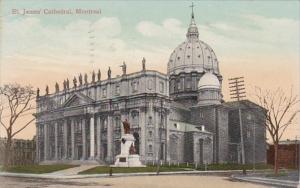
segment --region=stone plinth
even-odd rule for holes
[[[145,167],[145,165],[142,165],[141,161],[140,160],[140,156],[137,154],[130,154],[130,148],[132,144],[134,147],[134,142],[135,140],[132,134],[126,134],[122,136],[121,141],[121,154],[120,154],[116,156],[116,160],[114,165],[111,166],[116,167]]]

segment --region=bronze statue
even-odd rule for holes
[[[127,119],[124,119],[126,120],[121,123],[123,123],[124,133],[126,134],[130,134],[130,125]]]
[[[132,155],[136,154],[136,150],[133,144],[134,143],[132,143],[129,150],[129,154]]]
[[[73,82],[75,89],[77,86],[77,81],[76,77],[74,77]]]

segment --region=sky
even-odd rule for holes
[[[47,84],[50,88],[50,92],[54,91],[55,82],[62,84],[63,80],[67,78],[71,79],[81,73],[90,73],[94,70],[101,69],[104,76],[110,65],[113,77],[122,73],[120,66],[124,60],[127,64],[127,72],[134,72],[140,70],[142,58],[145,57],[147,69],[151,69],[166,73],[168,60],[171,53],[185,38],[191,15],[191,1],[96,1],[82,1],[78,0],[70,1],[30,1],[2,0],[1,7],[1,49],[0,80],[1,84],[18,82],[23,85],[30,85],[41,88],[42,95]],[[300,49],[299,38],[299,20],[300,10],[299,1],[255,1],[194,1],[195,18],[199,31],[199,39],[210,45],[217,55],[221,73],[224,79],[222,91],[226,101],[230,100],[228,92],[228,78],[239,76],[245,76],[247,98],[252,99],[254,87],[273,90],[279,87],[287,91],[292,87],[299,94],[299,53]],[[76,14],[70,15],[50,14],[22,15],[13,14],[13,9],[21,10],[52,10],[69,9],[74,10],[79,8],[86,9],[101,10],[101,14],[80,15]],[[300,135],[300,128],[298,122],[299,117],[288,130],[284,137],[292,139]],[[34,123],[18,135],[18,138],[31,138],[35,133]],[[0,128],[0,137],[4,134]],[[25,120],[31,117],[24,117]],[[93,42],[93,47],[89,44]]]

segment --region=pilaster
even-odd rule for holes
[[[95,137],[94,122],[95,124],[94,120],[94,116],[93,114],[90,118],[90,159],[94,159],[95,149]]]
[[[48,158],[48,153],[49,155],[48,150],[48,144],[49,146],[48,141],[48,125],[46,122],[44,125],[44,160],[45,162]]]
[[[55,160],[58,160],[58,122],[55,122],[55,126],[54,124],[55,128]]]
[[[82,155],[81,159],[84,160],[86,159],[86,120],[84,117],[82,120],[81,118],[82,133]]]
[[[74,130],[75,126],[74,128],[75,123],[75,119],[73,117],[71,120],[71,157],[73,161],[75,158],[75,132]]]
[[[101,159],[101,152],[102,154],[101,147],[101,118],[99,115],[97,118],[96,128],[97,126],[96,138],[97,136],[97,158],[100,159]]]
[[[109,115],[107,118],[107,158],[107,162],[111,163],[112,161],[113,155],[112,157],[113,151],[112,153],[113,145],[112,147],[113,141],[113,132],[112,117]]]
[[[139,115],[139,125],[141,129],[141,135],[139,136],[140,140],[140,153],[141,161],[144,161],[145,159],[145,151],[146,143],[145,145],[146,139],[146,120],[145,116],[146,111],[145,109],[141,109]]]
[[[64,131],[63,133],[63,137],[64,143],[63,141],[64,145],[64,158],[67,159],[68,157],[68,150],[67,135],[68,135],[67,130],[68,132],[67,123],[67,119],[64,119],[63,124],[64,128],[63,126]]]

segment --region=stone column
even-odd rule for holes
[[[73,161],[75,158],[75,126],[74,128],[75,124],[75,119],[71,119],[71,157]]]
[[[112,117],[109,115],[107,118],[107,160],[110,164],[112,161],[112,152],[113,136]]]
[[[97,118],[97,124],[96,122],[97,130],[97,134],[96,132],[97,138],[97,158],[100,159],[101,159],[101,152],[102,154],[101,147],[101,118],[99,115]]]
[[[64,150],[64,159],[67,159],[68,155],[68,150],[67,135],[68,137],[67,132],[68,131],[67,124],[67,119],[64,119],[63,124],[64,128],[63,126],[63,132],[64,130],[63,135]]]
[[[81,120],[82,130],[82,148],[83,146],[82,151],[82,160],[85,160],[86,158],[86,120],[84,118]]]
[[[40,130],[39,126],[41,125],[37,124],[36,125],[36,162],[39,163],[40,161],[40,144],[39,146],[40,135],[39,134]]]
[[[58,160],[58,123],[56,120],[54,127],[55,125],[55,160]]]
[[[94,159],[95,149],[95,136],[93,135],[95,135],[94,131],[95,133],[94,128],[94,115],[92,115],[90,119],[90,158],[91,160]]]
[[[143,110],[140,110],[139,117],[139,125],[141,129],[141,135],[139,135],[140,143],[140,153],[141,161],[144,161],[145,159],[145,148],[146,144],[145,146],[146,138],[145,139],[146,135],[146,122],[145,113],[145,109],[141,109]]]
[[[44,126],[44,160],[45,162],[48,158],[48,124],[45,123]]]
[[[167,111],[165,116],[166,120],[165,126],[166,130],[166,157],[167,161],[170,161],[170,146],[169,148],[170,144],[170,135],[169,122],[170,124],[169,119],[169,112]]]

